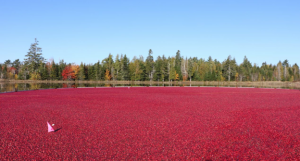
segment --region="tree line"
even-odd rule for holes
[[[237,64],[236,59],[229,56],[222,62],[215,59],[214,60],[209,56],[207,60],[202,58],[199,59],[196,57],[185,58],[181,56],[180,49],[176,52],[175,56],[171,57],[159,56],[155,59],[153,57],[153,51],[149,49],[146,59],[142,56],[137,57],[135,56],[130,60],[126,55],[118,54],[114,57],[111,53],[104,59],[93,64],[89,64],[81,63],[80,65],[72,63],[67,63],[62,60],[56,62],[53,60],[46,60],[42,55],[42,48],[38,46],[38,42],[35,38],[35,42],[31,45],[27,54],[22,62],[18,58],[15,61],[7,60],[0,65],[0,79],[33,80],[118,80],[145,81],[300,81],[300,72],[299,67],[296,63],[292,65],[287,60],[281,61],[273,65],[265,62],[260,66],[251,63],[246,56],[241,64]]]

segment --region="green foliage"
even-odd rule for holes
[[[132,61],[130,62],[129,66],[130,76],[130,80],[135,81],[140,81],[142,78],[142,74],[143,70],[141,69],[141,65],[140,60],[135,57],[134,57]]]
[[[41,75],[39,73],[35,72],[34,72],[30,74],[30,79],[33,80],[41,80]]]
[[[65,68],[67,66],[65,62],[63,61],[65,60],[60,60],[58,65],[57,66],[58,70],[57,71],[57,79],[59,80],[63,80],[62,76],[62,72]]]
[[[100,63],[100,61],[98,61],[98,62],[94,64],[94,68],[95,80],[98,80],[96,81],[101,80],[101,72],[102,74],[101,69],[102,69]],[[111,66],[112,70],[113,68],[112,67],[112,63]],[[108,68],[107,70],[109,71]]]
[[[227,78],[227,81],[234,80],[233,78],[235,77],[235,74],[237,70],[237,65],[235,59],[232,59],[231,56],[227,56],[229,57],[223,62],[223,72],[222,72],[224,77]]]
[[[87,79],[90,80],[95,80],[96,76],[95,78],[95,67],[93,65],[89,65],[88,68],[88,73],[87,77],[88,75]]]
[[[42,64],[41,66],[40,64],[39,70],[38,70],[40,74],[41,80],[47,80],[49,78],[49,74],[47,69],[45,65],[46,64]]]
[[[20,63],[19,59],[17,59],[13,62],[12,63],[11,65],[15,68],[18,70],[16,71],[18,71],[21,65],[21,61]]]
[[[113,57],[110,53],[109,56],[106,58],[102,60],[102,63],[104,71],[106,71],[107,68],[111,74],[111,71],[113,67],[114,61],[113,62]],[[99,68],[99,61],[97,65],[98,70]]]
[[[126,53],[122,59],[121,57],[121,80],[129,80],[129,60],[126,55]]]
[[[5,63],[3,67],[2,66],[3,70],[2,68],[2,72],[1,75],[2,73],[1,78],[3,79],[7,79],[8,78],[7,75],[7,66]]]
[[[58,65],[56,64],[55,63],[53,59],[52,61],[48,68],[50,68],[48,70],[50,71],[49,76],[50,74],[50,79],[53,80],[59,79],[58,78]]]
[[[170,80],[168,81],[173,80],[174,82],[176,74],[175,65],[175,58],[173,57],[171,58],[169,58],[168,67],[169,79]]]
[[[176,81],[176,74],[178,74],[178,80],[209,81],[236,81],[300,81],[300,75],[299,66],[296,64],[293,65],[289,64],[288,60],[280,61],[274,65],[264,62],[260,67],[255,64],[252,64],[245,55],[243,62],[239,64],[230,56],[222,62],[213,59],[209,56],[207,60],[195,57],[189,59],[181,57],[180,49],[177,51],[175,56],[166,58],[165,56],[158,56],[155,61],[153,58],[153,52],[150,48],[146,61],[141,55],[139,58],[135,57],[130,61],[126,55],[116,55],[115,59],[113,59],[113,55],[109,54],[106,58],[93,64],[87,64],[81,63],[78,69],[76,68],[78,80],[105,80],[105,73],[109,73],[111,80],[121,80],[144,81],[154,80],[155,81]],[[58,64],[51,60],[45,63],[45,59],[42,56],[41,49],[38,45],[38,41],[35,41],[35,43],[31,44],[29,51],[25,57],[24,62],[20,62],[18,58],[15,61],[7,60],[0,65],[0,79],[14,79],[14,75],[18,75],[15,78],[23,80],[31,79],[38,80],[62,80],[62,72],[68,64],[61,59]]]
[[[40,64],[44,63],[45,61],[45,60],[42,56],[42,48],[38,47],[38,42],[35,38],[35,43],[31,44],[29,51],[25,56],[26,58],[24,60],[24,65],[28,67],[29,72],[37,72],[38,67],[39,69]]]
[[[79,76],[78,74],[79,80],[83,81],[84,79],[85,81],[85,72],[84,65],[85,64],[81,63],[79,69]]]
[[[146,60],[146,72],[145,74],[147,75],[146,80],[151,80],[153,78],[154,62],[152,54],[153,54],[152,50],[150,48],[147,59]]]
[[[181,59],[182,59],[180,55],[180,51],[179,49],[176,53],[175,60],[175,67],[174,65],[175,70],[179,77],[180,78],[182,78],[181,67]]]

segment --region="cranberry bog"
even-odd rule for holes
[[[79,88],[57,89],[26,91],[0,94],[0,160],[53,160],[57,159],[78,160],[207,160],[249,160],[253,159],[276,160],[291,160],[300,158],[300,90],[274,89],[198,87],[136,87],[124,88]],[[48,133],[47,128],[47,121],[52,125],[55,131]]]

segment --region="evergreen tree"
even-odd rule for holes
[[[8,74],[7,71],[7,65],[5,63],[4,66],[1,68],[3,68],[2,73],[2,79],[7,79],[8,78],[7,75]]]
[[[173,80],[174,82],[176,74],[177,73],[178,74],[175,69],[175,61],[176,61],[174,57],[170,58],[169,57],[169,61],[168,66],[169,64],[168,69],[169,77],[169,81]]]
[[[146,75],[149,76],[145,79],[150,80],[152,80],[153,76],[154,65],[153,62],[153,55],[152,57],[153,52],[150,48],[148,55],[146,59]]]
[[[49,67],[49,73],[51,81],[52,80],[56,80],[57,78],[58,73],[57,72],[57,68],[58,68],[53,59],[51,62],[51,64],[50,62],[48,69]]]
[[[129,80],[129,60],[126,55],[127,54],[125,54],[121,62],[121,70],[122,80]]]
[[[15,72],[18,73],[21,63],[19,60],[20,59],[16,59],[13,63],[12,61],[12,65],[15,69],[16,68],[17,71]]]
[[[294,78],[294,81],[298,81],[300,77],[298,76],[300,76],[300,72],[299,67],[296,62],[292,67],[293,74]]]
[[[141,71],[140,78],[141,76],[140,80],[142,81],[146,81],[148,77],[146,71],[146,62],[145,64],[143,56],[140,56],[139,59],[139,66]]]
[[[191,81],[193,76],[195,72],[194,64],[194,60],[191,58],[189,58],[188,61],[188,70],[187,70],[190,81]]]
[[[38,71],[39,71],[41,78],[41,80],[47,80],[49,75],[48,71],[45,65],[45,63],[44,63],[42,64],[41,64]]]
[[[282,64],[283,70],[283,79],[284,81],[288,81],[289,73],[288,71],[289,65],[287,58],[286,60],[284,60]]]
[[[89,70],[89,65],[85,65],[84,63],[84,76],[86,80],[90,80],[89,75],[88,68]]]
[[[9,59],[5,61],[4,64],[5,65],[9,67],[10,65],[11,67],[11,60]]]
[[[59,61],[58,68],[58,74],[57,78],[58,80],[62,80],[62,73],[66,66],[67,66],[63,59]]]
[[[101,80],[101,68],[100,61],[97,62],[97,64],[96,62],[94,66],[95,80],[99,81],[97,80]]]
[[[249,61],[246,56],[245,56],[242,64],[243,74],[247,81],[249,81],[251,76],[252,66],[252,65]]]
[[[159,79],[163,81],[168,80],[168,76],[169,78],[168,73],[168,60],[167,59],[163,54],[162,59],[162,65],[160,67],[161,78]]]
[[[88,79],[91,80],[95,80],[95,72],[94,65],[89,65],[88,68]]]
[[[150,48],[146,61],[141,55],[139,58],[135,57],[130,61],[126,55],[116,56],[115,61],[110,53],[107,58],[106,58],[93,64],[86,65],[82,63],[78,66],[73,64],[71,67],[76,72],[74,79],[85,80],[104,80],[105,74],[109,73],[111,80],[125,80],[146,81],[151,80],[160,81],[171,80],[175,81],[177,73],[179,79],[201,81],[221,81],[225,80],[232,81],[236,80],[243,81],[300,81],[300,73],[299,66],[295,63],[292,67],[289,63],[287,59],[274,65],[265,62],[260,66],[251,63],[245,55],[243,62],[239,65],[230,56],[221,63],[215,59],[214,61],[210,56],[207,60],[201,58],[199,59],[195,57],[189,59],[181,57],[180,50],[177,51],[175,57],[158,56],[156,60],[153,59],[153,52]],[[44,80],[48,79],[55,80],[62,80],[62,71],[66,68],[66,63],[64,60],[60,60],[57,64],[52,60],[46,63],[42,55],[41,48],[37,46],[39,41],[35,40],[35,43],[31,44],[29,51],[26,56],[26,58],[23,63],[18,59],[12,62],[12,61],[8,59],[2,64],[0,64],[0,79],[12,79],[15,73],[15,79],[40,79]]]
[[[237,75],[239,78],[238,77],[239,81],[243,81],[244,80],[242,79],[246,77],[246,73],[245,75],[246,71],[243,65],[244,64],[239,64],[241,65],[237,66],[236,70],[237,68],[237,71],[238,75]],[[244,79],[245,80],[247,79]]]
[[[121,62],[119,58],[119,57],[118,53],[115,59],[115,63],[114,64],[113,63],[114,71],[112,76],[114,80],[121,80],[121,73],[120,75],[121,69]]]
[[[236,72],[236,65],[237,67],[235,59],[231,59],[231,58],[230,54],[227,59],[224,62],[223,68],[223,72],[222,72],[224,77],[227,78],[228,81],[232,80],[233,77],[234,79]]]
[[[84,79],[85,81],[85,73],[84,75],[85,71],[84,66],[82,62],[81,63],[79,69],[79,76],[78,74],[79,80],[83,81]]]
[[[42,56],[42,48],[38,47],[38,43],[37,39],[35,39],[35,43],[31,44],[29,51],[25,57],[27,57],[24,61],[25,66],[27,66],[30,73],[31,72],[37,72],[38,67],[39,69],[40,64],[45,62],[45,60]]]
[[[60,78],[61,73],[60,75],[60,69],[59,64],[55,63],[57,64],[54,63],[53,74],[53,79],[55,80],[59,80]]]
[[[181,67],[181,60],[180,51],[179,49],[176,53],[175,62],[175,68],[176,72],[179,76],[179,78],[182,78]]]
[[[161,57],[159,56],[158,56],[155,63],[154,64],[154,69],[153,80],[156,81],[160,80],[162,76],[162,70],[161,70],[163,66],[163,61]]]
[[[114,61],[113,62],[113,57],[110,53],[109,56],[106,58],[102,60],[103,67],[104,69],[104,73],[106,70],[107,68],[111,74],[111,71],[113,67]]]

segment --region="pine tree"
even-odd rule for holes
[[[153,79],[154,81],[158,81],[159,79],[163,80],[161,79],[163,72],[162,74],[162,70],[161,70],[163,65],[163,61],[161,57],[159,56],[158,56],[154,64],[154,70]]]
[[[16,68],[16,73],[18,73],[21,63],[19,60],[20,59],[16,59],[13,63],[12,61],[12,65],[11,63],[12,67]]]
[[[252,65],[249,61],[245,55],[242,65],[242,68],[243,74],[247,81],[249,81],[249,80],[251,76]]]
[[[49,69],[48,68],[50,77],[51,80],[56,80],[57,78],[57,66],[54,61],[55,60],[52,60],[48,67]]]
[[[143,56],[140,56],[139,59],[139,66],[141,71],[140,78],[141,81],[145,81],[148,77],[146,73],[146,62],[145,64]]]
[[[82,81],[85,80],[85,73],[84,75],[85,71],[84,66],[82,62],[81,63],[79,69],[79,77],[78,75],[79,79],[80,80]]]
[[[177,73],[179,76],[179,78],[182,78],[181,67],[181,59],[182,59],[180,55],[180,51],[179,49],[176,53],[175,62],[175,69]]]
[[[88,78],[87,76],[88,80],[95,80],[95,74],[94,65],[89,65],[88,68]]]
[[[164,55],[162,57],[162,64],[160,68],[161,76],[160,80],[164,81],[169,79],[167,78],[169,77],[168,74],[168,61]]]
[[[196,67],[195,69],[194,66],[194,64],[197,64],[193,62],[195,61],[191,58],[189,58],[188,60],[188,64],[187,67],[188,65],[188,70],[187,70],[190,81],[190,83],[195,72]]]
[[[98,61],[98,62],[94,64],[94,66],[95,80],[99,81],[97,80],[101,80],[101,68],[100,61]]]
[[[222,72],[224,77],[227,78],[228,81],[233,80],[230,78],[234,78],[236,71],[236,65],[237,67],[235,59],[231,59],[231,58],[230,54],[227,59],[223,62],[223,72]]]
[[[67,66],[63,59],[61,60],[60,61],[58,65],[57,78],[58,80],[62,80],[62,73],[66,66]]]
[[[149,76],[145,79],[150,80],[152,80],[153,76],[153,70],[154,66],[153,61],[153,55],[152,57],[153,52],[150,48],[149,51],[148,55],[146,59],[146,75]]]
[[[126,55],[127,54],[125,54],[121,62],[121,70],[122,80],[129,80],[129,60]]]
[[[37,39],[35,39],[35,43],[31,44],[31,46],[29,50],[29,52],[24,56],[28,58],[24,59],[24,63],[28,68],[29,72],[37,72],[38,67],[39,69],[40,64],[45,62],[45,60],[42,56],[42,48],[38,47],[38,43]]]
[[[58,64],[55,64],[55,61],[52,66],[52,70],[51,75],[52,73],[52,79],[57,80],[59,79],[59,68]]]
[[[112,72],[111,71],[113,68],[114,63],[113,59],[113,55],[109,54],[110,55],[106,58],[102,60],[103,69],[105,72],[107,68],[110,72],[111,74]]]
[[[41,80],[47,80],[49,78],[49,74],[45,64],[44,62],[42,65],[40,65],[39,71],[41,76]]]
[[[168,66],[169,80],[169,81],[174,80],[175,80],[176,77],[175,72],[176,74],[175,65],[175,58],[173,57],[171,58],[169,58]]]

